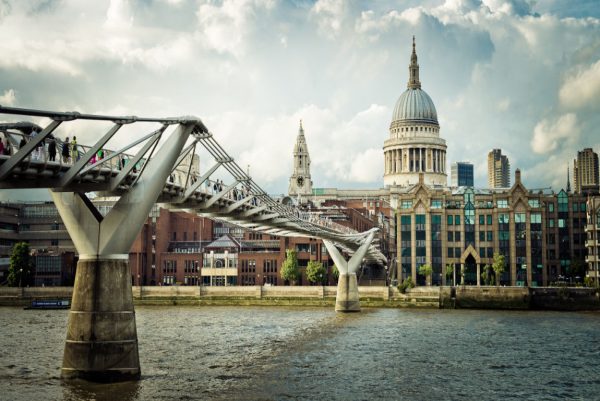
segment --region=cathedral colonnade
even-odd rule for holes
[[[385,152],[385,174],[411,173],[426,172],[439,173],[446,174],[446,152],[445,148],[429,146],[410,146],[388,149]]]

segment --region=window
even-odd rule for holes
[[[568,195],[563,191],[565,190],[561,190],[558,195],[558,212],[568,212]]]
[[[497,202],[497,207],[500,208],[508,208],[508,200],[506,199],[498,199]]]
[[[554,212],[554,203],[550,202],[549,204],[548,202],[548,211],[550,212]]]
[[[528,202],[529,206],[533,208],[539,208],[540,206],[540,204],[539,199],[529,199]]]
[[[564,228],[566,226],[565,219],[558,219],[558,227],[560,228]]]
[[[501,224],[507,224],[511,221],[510,220],[509,214],[501,213],[498,216],[498,223]]]
[[[455,248],[449,247],[447,250],[447,257],[451,258],[455,257],[453,255],[453,249]]]
[[[412,200],[402,200],[401,205],[401,209],[408,209],[412,208]]]
[[[479,225],[485,225],[485,215],[479,215]]]
[[[586,204],[585,202],[581,202],[580,205],[580,211],[582,212],[586,212]]]
[[[439,215],[433,214],[435,215],[431,215],[431,224],[434,225],[441,225],[441,215]]]
[[[493,241],[493,231],[487,231],[486,239],[490,242]]]
[[[452,224],[453,226],[453,217],[452,215],[448,215],[447,218],[447,225],[451,226]]]
[[[524,213],[515,213],[515,223],[526,223],[526,214]]]
[[[460,215],[455,215],[454,222],[455,225],[460,225]]]
[[[479,231],[479,241],[485,241],[485,231]]]
[[[531,222],[532,224],[534,223],[541,224],[541,213],[531,213],[530,218],[531,218]]]
[[[431,209],[438,209],[442,208],[442,200],[438,199],[432,199],[431,202]]]
[[[410,226],[411,224],[411,216],[409,215],[402,215],[401,218],[401,225],[404,226]]]
[[[550,228],[554,228],[555,226],[555,220],[552,218],[550,218],[549,221],[549,226]]]
[[[456,231],[454,235],[456,243],[457,241],[458,243],[461,239],[461,233],[460,231]]]
[[[486,221],[487,219],[487,225],[492,225],[492,217],[494,217],[490,214],[491,215],[487,215]]]
[[[454,238],[453,231],[448,231],[447,234],[447,238],[448,242],[453,242]]]
[[[483,247],[480,247],[479,251],[480,257],[484,258],[485,256],[485,250],[487,250]]]

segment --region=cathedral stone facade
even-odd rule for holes
[[[389,131],[390,135],[383,146],[385,163],[384,176],[384,183],[385,187],[394,186],[410,186],[419,182],[419,174],[424,173],[424,184],[432,186],[447,186],[446,161],[446,141],[440,137],[440,127],[438,122],[436,109],[433,102],[427,93],[421,89],[421,83],[419,79],[419,67],[413,36],[413,48],[409,70],[409,79],[406,91],[398,99],[395,106]]]

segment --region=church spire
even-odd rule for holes
[[[411,62],[409,66],[409,79],[407,87],[410,89],[421,89],[421,84],[419,80],[419,68],[416,50],[415,40],[415,36],[413,35]]]

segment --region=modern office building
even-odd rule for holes
[[[501,149],[494,149],[488,153],[488,188],[510,188],[510,164],[507,156],[503,155]]]
[[[461,186],[474,187],[474,173],[473,164],[469,162],[456,162],[451,165],[451,187],[457,187]]]
[[[431,98],[421,87],[415,43],[413,36],[412,54],[409,69],[409,79],[406,91],[401,94],[395,105],[389,130],[389,138],[384,143],[384,183],[385,187],[415,185],[419,180],[419,175],[423,174],[426,185],[447,186],[446,161],[446,140],[440,137],[440,126],[438,122],[436,108]]]
[[[594,152],[592,148],[586,148],[577,152],[577,157],[574,161],[573,175],[574,187],[575,193],[582,194],[598,194],[600,190],[599,163],[598,154]]]
[[[550,190],[527,189],[521,181],[520,172],[515,170],[515,183],[511,188],[491,189],[474,189],[469,187],[447,188],[437,188],[426,185],[423,180],[418,184],[411,187],[392,190],[391,196],[398,199],[397,229],[399,265],[397,281],[410,277],[417,283],[424,284],[425,278],[417,274],[420,265],[429,264],[433,267],[433,284],[442,284],[446,278],[447,265],[454,271],[453,278],[457,278],[464,267],[466,285],[482,285],[481,276],[486,264],[492,265],[494,252],[505,256],[506,269],[501,278],[501,285],[543,286],[560,280],[561,276],[569,275],[571,263],[583,263],[585,256],[586,197],[568,193],[563,190],[556,193]]]

